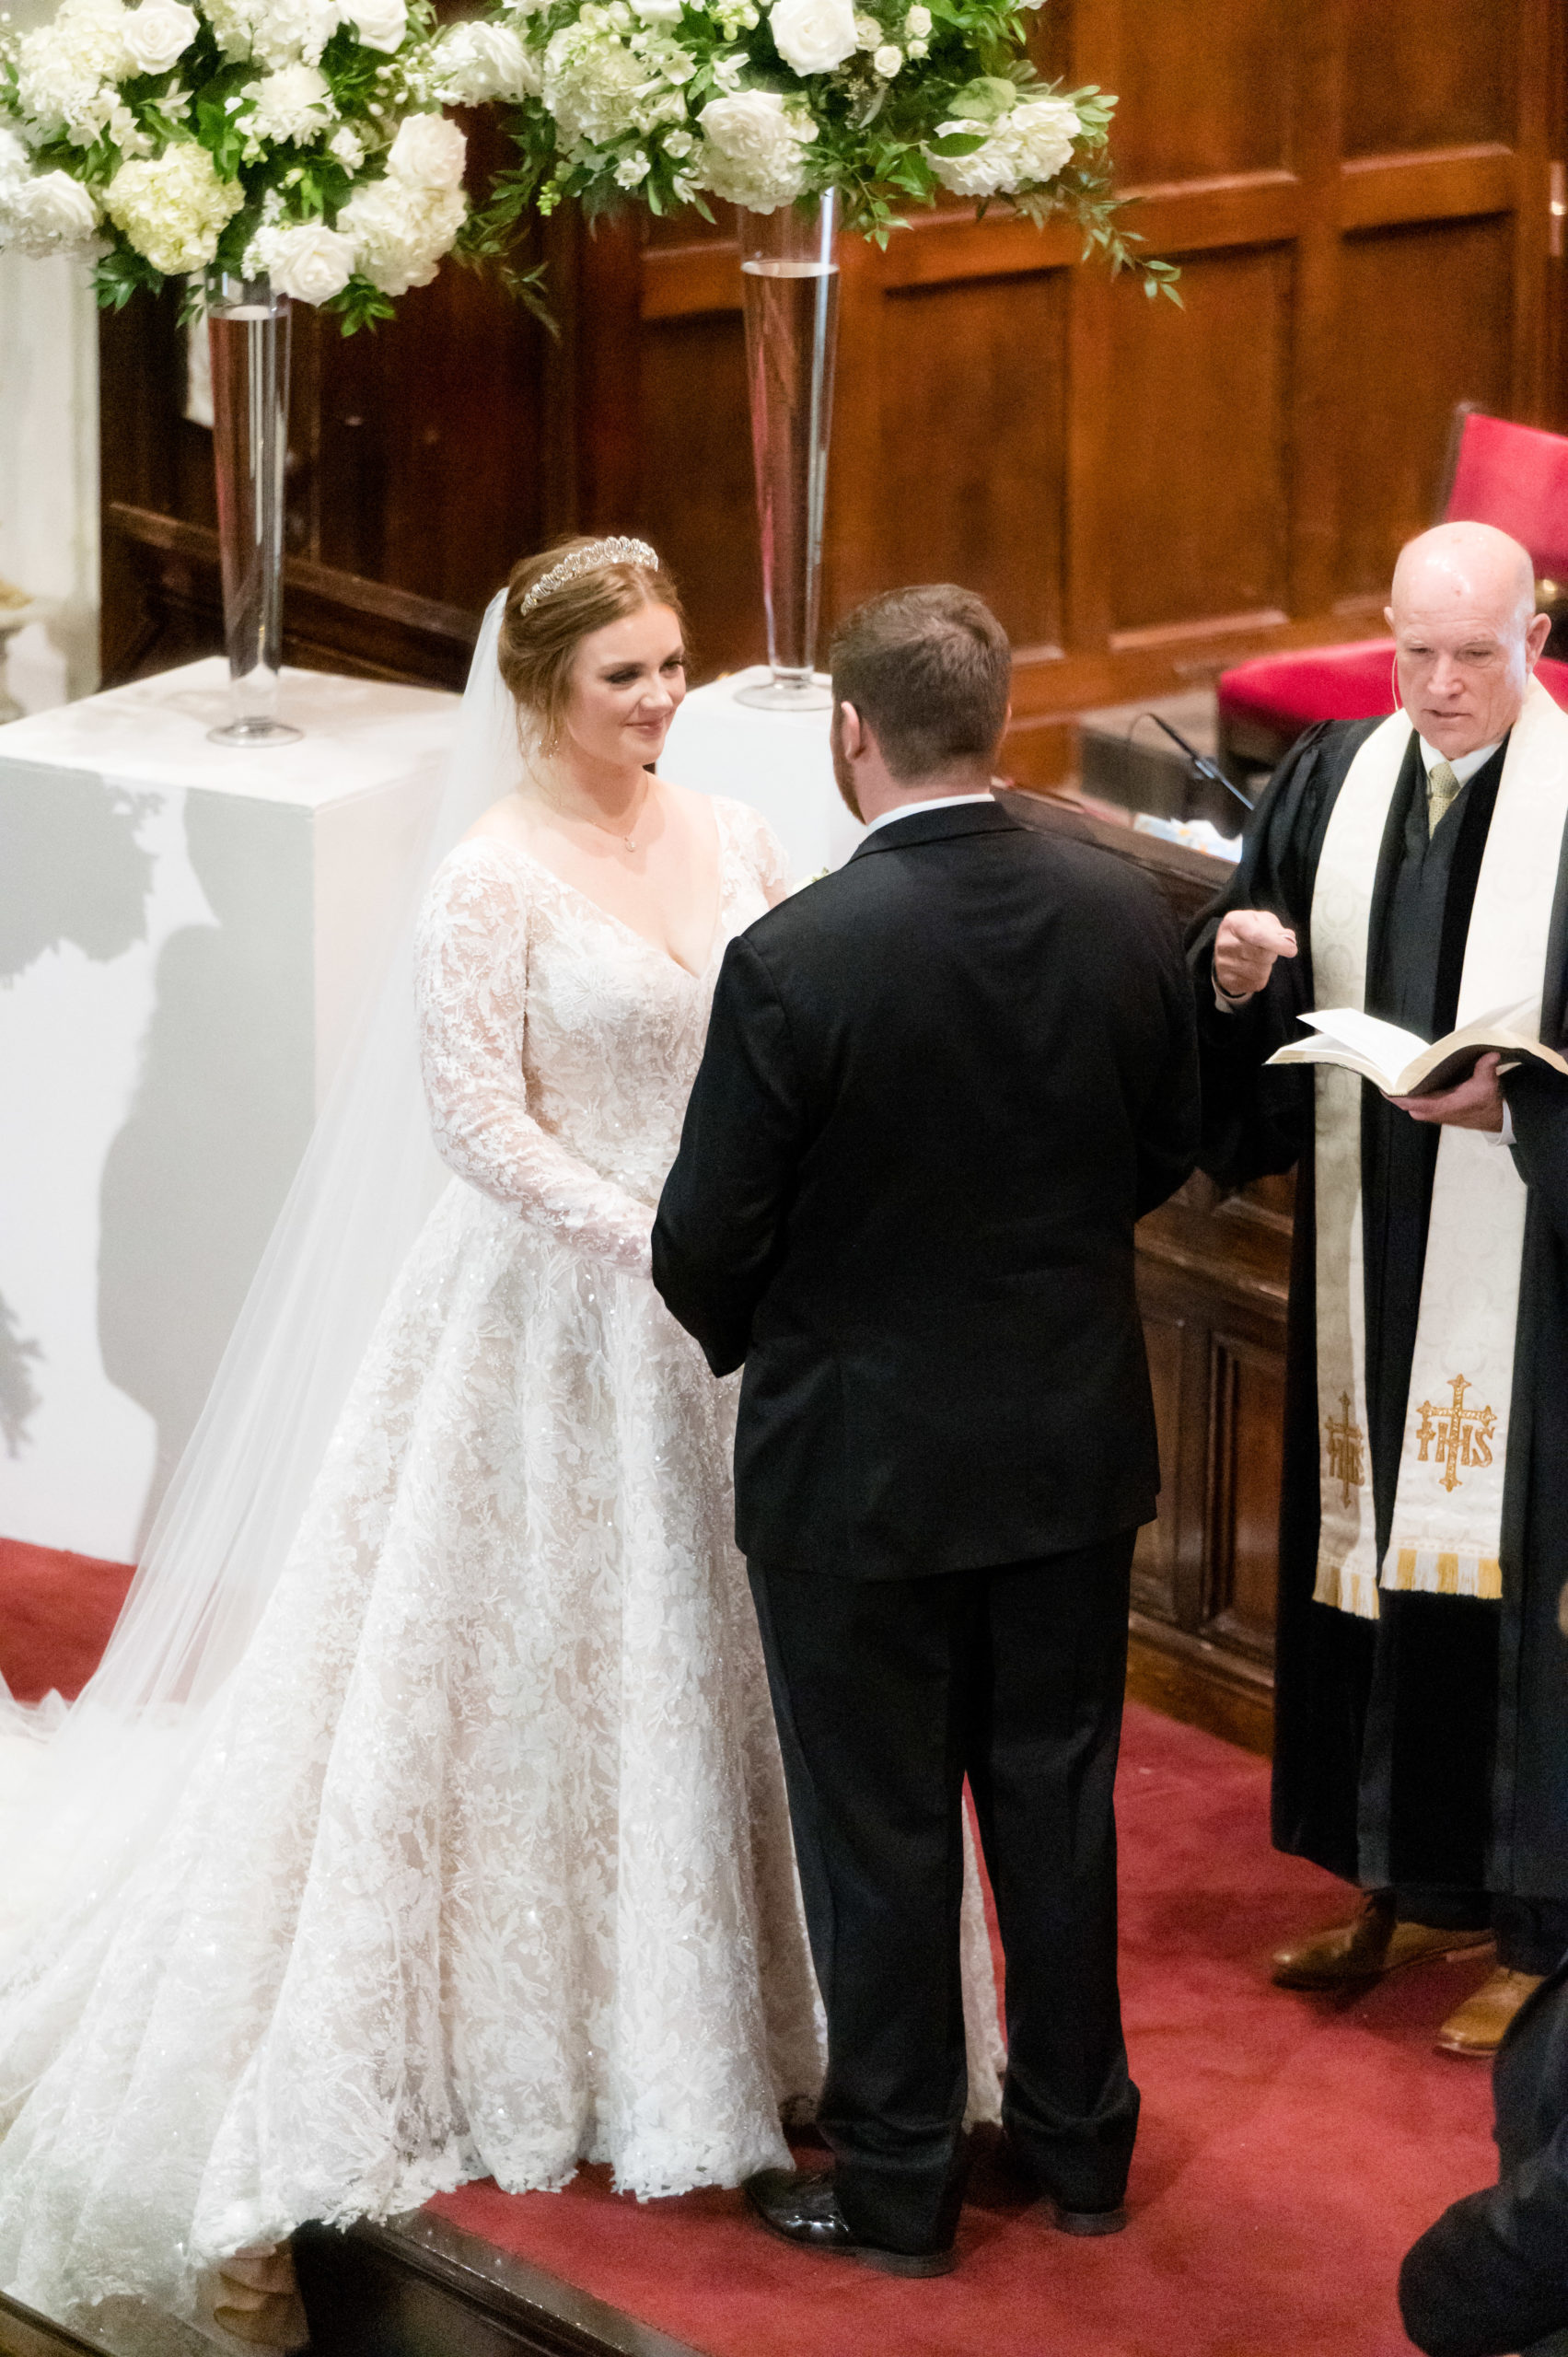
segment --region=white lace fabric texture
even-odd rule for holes
[[[707,970],[696,977],[526,854],[487,838],[459,845],[433,882],[417,961],[426,1090],[438,1149],[456,1174],[405,1264],[346,1404],[285,1571],[157,1850],[123,1890],[79,1898],[28,1945],[0,1991],[0,2284],[62,2317],[128,2293],[189,2315],[212,2259],[302,2222],[386,2215],[486,2174],[511,2190],[561,2187],[583,2159],[610,2163],[617,2186],[648,2197],[727,2183],[787,2158],[779,2111],[813,2096],[821,2074],[821,2020],[804,1939],[779,1757],[749,1596],[730,1532],[734,1383],[716,1384],[647,1278],[651,1211],[676,1148],[722,949],[782,882],[779,850],[753,812],[720,801],[721,911]],[[971,1891],[965,1916],[972,2115],[996,2117],[998,2042],[984,1932]]]

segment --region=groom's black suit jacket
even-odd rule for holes
[[[736,1454],[738,1540],[761,1562],[874,1579],[994,1566],[1076,1548],[1151,1518],[1159,1480],[1153,1414],[1134,1284],[1133,1221],[1181,1184],[1196,1160],[1199,1116],[1191,992],[1174,924],[1146,881],[1101,850],[1027,831],[988,801],[906,817],[872,831],[844,867],[787,900],[729,945],[718,981],[707,1043],[653,1235],[654,1283],[720,1375],[745,1362]]]

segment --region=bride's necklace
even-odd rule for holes
[[[574,818],[595,828],[598,831],[615,836],[629,855],[636,850],[636,833],[653,796],[656,781],[650,777],[646,782],[642,799],[629,828],[623,828],[584,813],[565,812],[546,795],[560,816]]]

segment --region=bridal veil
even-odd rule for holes
[[[498,594],[484,615],[443,784],[386,911],[378,971],[366,975],[359,1020],[262,1257],[194,1434],[174,1473],[100,1667],[74,1704],[19,1705],[0,1683],[0,1729],[6,1770],[0,1782],[0,1854],[7,1863],[0,1903],[0,1994],[7,1960],[33,1926],[102,1902],[157,1838],[217,1695],[244,1652],[279,1575],[346,1394],[396,1275],[447,1176],[432,1148],[418,1062],[413,1016],[412,939],[428,877],[479,815],[517,783],[520,762],[516,709],[498,674],[497,647],[504,598]]]

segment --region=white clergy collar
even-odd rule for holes
[[[1501,737],[1493,743],[1455,759],[1449,764],[1461,787],[1492,758],[1503,741]],[[1427,774],[1447,757],[1423,737],[1418,737],[1421,757]]]
[[[963,805],[992,801],[994,797],[987,791],[913,800],[894,806],[866,824],[866,834],[897,820]]]

